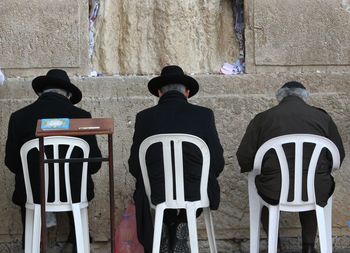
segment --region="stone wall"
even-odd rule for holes
[[[267,0],[269,1],[250,0],[246,0],[246,54],[247,72],[252,73],[281,72],[348,72],[350,63],[349,22],[350,13],[348,10],[349,2],[346,0],[315,1],[291,0],[285,1]]]
[[[235,153],[239,142],[248,123],[255,114],[275,104],[274,91],[288,80],[299,80],[311,90],[310,103],[325,109],[331,114],[338,126],[344,142],[347,156],[350,146],[350,109],[349,105],[350,75],[349,0],[312,1],[292,0],[283,1],[269,0],[245,0],[245,20],[246,74],[237,76],[216,75],[224,62],[233,62],[238,56],[238,46],[233,31],[233,17],[230,0],[191,0],[187,1],[155,0],[138,1],[134,0],[100,0],[101,8],[95,24],[95,46],[91,59],[88,54],[89,41],[88,0],[33,0],[29,2],[24,0],[1,0],[0,5],[0,66],[7,78],[4,86],[0,88],[0,162],[0,223],[0,241],[12,241],[19,238],[20,226],[18,210],[11,202],[14,178],[3,163],[8,120],[11,113],[33,101],[36,97],[31,88],[31,81],[35,75],[44,75],[49,68],[64,68],[83,91],[84,97],[79,106],[91,111],[94,117],[113,117],[115,122],[114,148],[115,162],[115,187],[117,215],[118,220],[125,205],[130,201],[133,188],[133,179],[128,173],[127,160],[131,143],[135,114],[144,108],[156,104],[157,99],[148,94],[146,84],[153,74],[159,73],[162,67],[168,64],[180,64],[187,73],[193,73],[201,85],[201,91],[190,101],[212,108],[215,112],[218,131],[225,150],[226,168],[219,180],[222,187],[222,202],[220,208],[214,215],[217,239],[245,242],[249,236],[249,225],[246,175],[240,175]],[[347,187],[350,183],[349,158],[345,159],[342,170],[335,173],[337,184],[334,200],[333,232],[336,237],[348,239],[337,240],[339,247],[350,248],[350,232],[345,223],[350,220]],[[106,164],[94,178],[98,185],[95,199],[91,202],[89,215],[92,235],[96,241],[108,241],[108,176]],[[293,215],[282,215],[281,232],[285,238],[300,236],[298,218]],[[103,75],[95,79],[86,77],[93,69]],[[106,153],[106,138],[99,137],[100,145]],[[64,241],[63,230],[58,239]],[[63,225],[64,216],[58,222]],[[200,238],[205,236],[201,229]]]
[[[59,67],[66,68],[70,74],[81,76],[87,75],[93,70],[106,75],[142,75],[159,73],[161,68],[168,64],[179,64],[189,73],[217,73],[224,62],[233,62],[238,56],[238,46],[233,30],[233,16],[231,0],[205,1],[201,0],[181,1],[162,0],[150,1],[123,0],[119,1],[100,0],[100,10],[93,29],[95,45],[91,60],[88,55],[88,0],[62,1],[33,0],[30,5],[25,0],[15,1],[5,0],[0,3],[1,10],[0,21],[0,66],[8,77],[17,77],[30,76],[44,73],[48,68]],[[349,4],[347,0],[313,1],[292,0],[281,2],[273,0],[265,1],[245,0],[245,40],[247,73],[284,72],[347,72],[350,62]]]
[[[349,13],[340,5],[340,1],[307,1],[298,0],[285,2],[275,1],[264,2],[260,1],[255,1],[254,10],[254,29],[255,55],[256,65],[281,65],[279,66],[302,65],[348,65],[350,61],[350,49],[348,43],[344,43],[350,39],[348,26],[350,25]]]
[[[237,47],[232,28],[233,20],[230,0],[221,0],[207,1],[199,0],[183,1],[161,0],[132,1],[126,0],[117,1],[107,0],[101,2],[101,18],[97,22],[96,47],[92,65],[100,72],[108,74],[141,74],[158,73],[160,70],[159,66],[176,63],[182,66],[190,73],[217,73],[222,63],[226,61],[231,61],[238,55]]]
[[[25,0],[12,1],[10,0],[2,0],[0,3],[0,68],[5,70],[6,77],[17,77],[30,76],[45,73],[48,68],[68,68],[70,73],[87,74],[89,61],[88,56],[88,21],[87,0],[62,1],[50,0],[34,0],[29,2]]]
[[[348,95],[350,90],[350,73],[339,73],[337,74],[281,74],[243,75],[231,77],[216,75],[196,75],[201,87],[199,94],[190,100],[193,103],[202,105],[212,108],[215,114],[218,131],[225,151],[225,169],[219,180],[222,187],[222,199],[220,209],[214,213],[216,234],[218,239],[229,239],[243,240],[249,238],[249,226],[248,203],[246,174],[241,176],[235,155],[236,150],[248,123],[255,114],[276,104],[274,96],[275,90],[288,80],[295,79],[304,83],[311,92],[310,104],[326,109],[337,124],[345,146],[346,151],[350,149],[350,112]],[[134,184],[132,176],[128,172],[127,161],[132,138],[135,114],[139,111],[156,103],[157,99],[148,94],[146,85],[150,77],[103,77],[97,78],[74,79],[75,83],[82,89],[84,96],[80,106],[92,112],[93,117],[112,117],[115,123],[114,146],[115,191],[118,220],[121,211],[130,200]],[[1,88],[0,98],[1,104],[1,143],[5,143],[8,119],[10,113],[34,100],[36,96],[30,87],[31,79],[14,79],[7,82],[5,86]],[[103,241],[108,239],[108,176],[107,167],[105,167],[93,177],[96,184],[96,197],[91,203],[89,211],[91,229],[94,240]],[[18,238],[19,228],[19,213],[11,202],[11,195],[13,188],[14,177],[5,167],[2,161],[0,173],[1,209],[0,217],[15,217],[11,219],[2,219],[2,225],[0,229],[0,240],[11,240]],[[350,182],[350,174],[348,168],[350,164],[348,156],[343,164],[342,169],[334,174],[337,182],[337,186],[334,199],[333,216],[333,232],[335,236],[350,236],[346,223],[350,218],[349,212],[350,200],[347,196],[348,186]],[[294,215],[283,215],[281,219],[281,232],[283,237],[294,237],[300,235],[298,218]],[[99,138],[99,142],[104,152],[106,152],[106,138]],[[4,145],[0,145],[0,161],[4,160]],[[201,230],[200,237],[205,237],[204,231]]]
[[[5,0],[0,3],[1,10],[0,23],[0,67],[4,69],[7,76],[27,76],[45,72],[47,68],[60,67],[66,67],[71,74],[86,75],[95,70],[106,75],[119,74],[123,75],[156,73],[160,71],[160,66],[176,63],[182,65],[188,72],[199,73],[217,73],[223,62],[234,60],[238,53],[237,44],[233,32],[233,18],[230,0],[203,1],[199,0],[190,1],[152,0],[145,1],[127,0],[118,1],[108,0],[99,1],[101,6],[95,29],[95,50],[91,60],[88,57],[88,0],[60,1],[33,0],[30,4],[25,0],[15,1]]]

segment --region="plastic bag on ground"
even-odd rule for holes
[[[139,242],[137,237],[136,214],[134,205],[130,203],[126,209],[118,226],[115,233],[115,246],[114,253],[144,253],[143,246]]]

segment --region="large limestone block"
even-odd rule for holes
[[[162,0],[147,0],[143,1],[131,0],[107,0],[101,2],[101,10],[96,29],[96,41],[95,54],[93,58],[93,65],[97,70],[106,74],[146,74],[159,73],[162,66],[169,64],[179,64],[189,73],[217,73],[224,61],[232,62],[238,54],[238,47],[233,31],[233,22],[231,0],[218,0],[210,1],[196,0],[184,1]]]
[[[347,5],[340,0],[319,1],[291,0],[284,1],[272,0],[265,1],[257,0],[252,0],[253,6],[249,6],[253,9],[254,23],[250,25],[254,30],[254,41],[255,61],[256,65],[267,65],[292,66],[299,65],[303,66],[308,65],[350,65],[350,13],[346,11]]]
[[[71,68],[75,68],[86,67],[88,58],[87,53],[88,38],[87,35],[88,30],[87,23],[87,0],[35,0],[31,1],[21,0],[0,0],[0,67],[7,69],[25,69],[62,67]],[[20,76],[26,76],[22,71]]]

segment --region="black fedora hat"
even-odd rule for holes
[[[70,92],[71,94],[70,101],[74,104],[79,103],[82,97],[82,94],[80,90],[80,89],[70,82],[70,80],[67,74],[64,70],[58,69],[50,69],[45,76],[39,76],[35,78],[32,82],[32,86],[36,94],[43,92],[46,89],[52,88],[56,88],[63,89]]]
[[[162,87],[166,85],[173,84],[183,84],[190,91],[189,96],[190,98],[198,92],[199,88],[198,82],[193,78],[187,75],[185,75],[183,71],[179,66],[175,65],[171,65],[164,67],[161,72],[161,75],[150,80],[148,84],[148,88],[151,93],[156,96],[158,96],[158,90]]]
[[[294,81],[290,81],[286,83],[280,88],[295,88],[306,89],[303,84],[299,83],[301,82]]]

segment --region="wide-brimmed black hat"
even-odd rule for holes
[[[297,88],[306,89],[303,84],[299,83],[301,82],[293,81],[291,81],[286,83],[280,88]]]
[[[171,65],[163,68],[161,72],[161,75],[150,80],[148,84],[148,88],[151,93],[156,96],[158,96],[158,90],[162,87],[166,85],[173,84],[183,84],[190,91],[189,96],[190,97],[191,97],[197,93],[199,89],[199,85],[195,79],[187,75],[185,75],[183,71],[179,66],[175,65]]]
[[[67,74],[64,70],[58,69],[50,69],[45,76],[39,76],[35,78],[32,82],[32,86],[36,94],[43,92],[46,89],[53,88],[57,88],[65,90],[70,92],[71,94],[70,100],[72,104],[75,104],[81,101],[82,95],[80,89],[70,82],[70,80]]]

